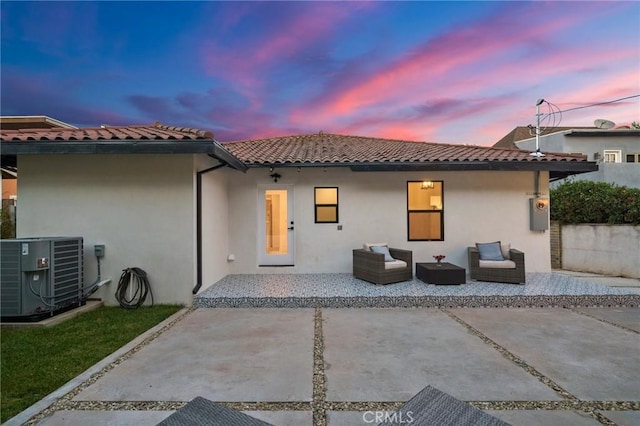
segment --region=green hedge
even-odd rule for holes
[[[577,180],[565,183],[550,191],[550,219],[565,224],[595,223],[616,224],[640,224],[640,189],[631,188],[608,183]]]

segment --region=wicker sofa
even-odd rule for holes
[[[395,248],[389,248],[389,252],[394,259],[400,260],[406,263],[405,267],[389,269],[385,267],[385,255],[364,249],[353,249],[353,275],[357,278],[377,284],[387,284],[411,280],[413,276],[412,251]]]
[[[515,249],[509,249],[509,256],[511,261],[516,264],[514,268],[503,268],[481,267],[479,253],[476,247],[468,247],[468,260],[471,280],[505,283],[525,284],[525,257],[523,252]]]

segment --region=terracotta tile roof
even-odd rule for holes
[[[493,147],[518,149],[517,145],[514,143],[523,140],[533,138],[535,137],[535,128],[531,128],[528,126],[518,126],[493,145]],[[595,129],[597,128],[592,126],[590,127],[559,127],[544,129],[541,130],[541,135],[545,135],[575,129]]]
[[[221,143],[228,151],[249,166],[311,164],[328,164],[389,163],[460,162],[513,162],[552,161],[575,162],[586,161],[586,157],[560,153],[554,154],[549,153],[539,158],[530,155],[528,151],[467,145],[458,145],[374,138],[321,133]]]
[[[168,126],[156,122],[152,125],[113,126],[103,126],[96,128],[86,128],[76,129],[62,128],[40,129],[0,130],[0,141],[99,141],[108,141],[153,140],[158,141],[181,140],[201,140],[208,139],[213,140],[213,132],[196,129]]]
[[[197,153],[206,154],[217,159],[235,169],[244,171],[248,168],[225,149],[215,140],[212,132],[190,128],[167,126],[157,122],[152,125],[110,126],[102,126],[98,128],[67,129],[63,128],[43,129],[0,130],[0,141],[2,145],[2,164],[15,165],[17,155],[42,154],[192,154]]]

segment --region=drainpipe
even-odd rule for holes
[[[218,165],[211,167],[201,171],[197,171],[196,176],[197,176],[196,183],[196,224],[197,254],[197,282],[191,293],[196,295],[202,285],[202,277],[203,273],[202,260],[202,211],[201,213],[202,205],[202,175],[226,166],[227,166],[226,162]]]

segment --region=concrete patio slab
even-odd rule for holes
[[[594,426],[602,424],[595,419],[588,416],[586,414],[571,410],[515,410],[511,411],[495,410],[487,410],[486,412],[514,426],[529,426],[533,425],[556,426]]]
[[[41,426],[54,426],[87,425],[98,426],[107,425],[126,425],[149,426],[155,426],[174,412],[172,411],[82,411],[78,410],[70,411],[65,410],[63,411],[58,411],[51,416],[38,423]]]
[[[291,426],[310,425],[312,424],[313,416],[311,411],[287,411],[289,412],[281,411],[243,411],[247,414],[258,419],[277,426]]]
[[[360,425],[375,425],[374,421],[367,423],[364,419],[369,420],[369,417],[373,417],[373,413],[371,416],[367,415],[364,418],[363,416],[365,412],[345,411],[328,411],[326,417],[327,415],[327,425],[330,426]]]
[[[522,359],[575,396],[583,400],[637,400],[640,395],[640,371],[637,367],[640,363],[640,336],[636,333],[607,324],[590,317],[565,309],[508,309],[499,310],[481,309],[460,309],[455,311],[455,315],[494,341]]]
[[[640,334],[640,309],[634,308],[575,308],[576,311],[595,317],[604,321],[619,325],[634,330]]]
[[[359,412],[355,411],[331,411],[327,412],[327,426],[371,426],[380,423],[375,421],[376,417],[381,418],[385,415],[386,411],[379,411],[372,410],[368,411]],[[389,415],[394,411],[388,411]],[[410,425],[410,423],[405,422],[405,424]]]
[[[198,395],[214,401],[310,401],[312,397],[312,377],[309,373],[313,364],[313,310],[233,309],[201,309],[195,311],[121,364],[77,395],[74,400],[125,401],[189,401]],[[286,347],[286,357],[282,352]]]
[[[604,412],[600,412],[603,416],[613,421],[619,426],[635,426],[640,425],[640,411],[608,411]]]
[[[466,329],[441,311],[436,309],[416,309],[381,308],[363,310],[323,309],[325,344],[325,372],[327,379],[327,400],[332,401],[407,401],[428,384],[461,400],[556,400],[561,399],[555,392],[476,338],[470,335]]]
[[[118,425],[155,426],[175,411],[82,411],[78,410],[76,411],[59,411],[50,417],[39,423],[40,426],[54,426],[87,425],[97,426]],[[291,411],[287,412],[251,411],[245,411],[243,412],[253,417],[278,426],[295,426],[312,424],[312,412],[299,412]]]
[[[569,410],[484,410],[489,414],[494,416],[514,426],[530,426],[534,425],[549,426],[594,426],[602,424],[595,419],[577,411]],[[334,411],[327,412],[327,426],[364,426],[376,424],[374,420],[376,415],[383,416],[385,411],[369,411],[360,412],[348,411],[342,412]],[[627,424],[635,426],[640,423],[619,423],[616,419],[616,423],[623,425]],[[626,412],[628,413],[615,412],[615,414],[631,414],[636,412]],[[620,419],[625,420],[621,415]],[[634,420],[631,416],[629,419]]]

